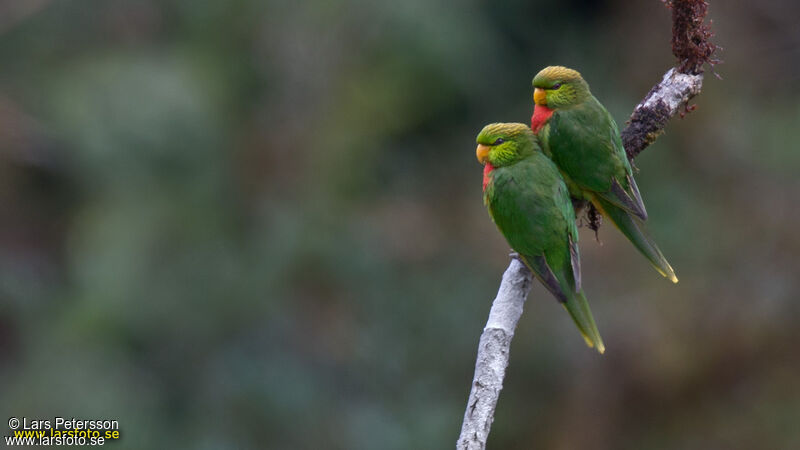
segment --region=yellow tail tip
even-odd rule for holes
[[[600,354],[604,354],[605,351],[605,347],[602,341],[597,342],[595,346],[595,342],[592,339],[587,336],[583,334],[581,334],[585,341],[585,342],[589,348],[595,348]]]
[[[659,273],[663,276],[669,280],[674,283],[678,283],[678,279],[674,271],[671,266],[668,265],[669,271],[667,271],[661,268],[657,267],[656,268]]]
[[[669,269],[669,273],[667,274],[667,278],[674,283],[678,283],[678,279],[671,265],[667,264],[667,266]]]

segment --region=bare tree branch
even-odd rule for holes
[[[523,311],[523,306],[532,285],[532,274],[519,259],[513,258],[503,277],[497,296],[492,305],[488,320],[480,339],[474,379],[457,448],[475,450],[484,448],[488,437],[509,359],[510,345],[519,319]]]
[[[708,40],[712,37],[709,25],[704,24],[708,4],[703,0],[665,0],[665,4],[672,9],[673,32],[672,45],[673,54],[678,58],[677,66],[666,72],[661,82],[654,86],[641,102],[635,107],[628,126],[621,132],[623,144],[630,159],[634,158],[660,135],[670,118],[679,113],[691,111],[688,102],[701,91],[703,79],[703,65],[719,62],[712,58],[717,47]],[[480,338],[474,377],[460,436],[457,443],[457,450],[481,450],[485,448],[509,359],[511,342],[526,299],[531,287],[532,276],[528,268],[515,257],[503,275],[499,290],[490,310],[489,319]]]
[[[636,106],[627,126],[621,133],[622,140],[628,156],[631,160],[654,141],[661,134],[669,119],[680,112],[682,108],[688,110],[688,101],[700,92],[703,80],[703,73],[694,75],[681,73],[676,68],[672,68],[664,76],[661,82],[652,88],[643,101]]]

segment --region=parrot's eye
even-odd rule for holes
[[[563,83],[559,82],[555,84],[550,88],[554,90],[556,89],[559,89]]]
[[[499,138],[494,141],[493,145],[497,145],[501,144],[505,142],[503,138]]]

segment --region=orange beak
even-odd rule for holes
[[[489,153],[490,151],[490,147],[486,145],[482,144],[477,145],[476,154],[478,160],[481,164],[485,164],[487,162]]]
[[[536,105],[546,106],[547,103],[546,94],[545,90],[541,88],[535,88],[533,96],[533,99]]]

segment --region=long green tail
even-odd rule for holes
[[[605,216],[611,220],[614,224],[629,240],[651,263],[656,270],[665,277],[669,279],[674,283],[679,282],[673,269],[661,252],[657,245],[641,226],[624,210],[597,196],[593,196],[592,202],[597,206]]]
[[[599,353],[604,354],[605,347],[595,322],[585,295],[582,291],[578,293],[572,292],[568,293],[568,300],[562,304],[569,313],[583,337],[589,347],[594,347]]]
[[[521,259],[531,270],[534,275],[559,301],[565,308],[570,315],[588,346],[596,348],[601,354],[606,351],[583,291],[574,292],[574,282],[572,274],[572,266],[570,265],[555,273],[553,271],[542,256],[535,257],[520,255]]]

